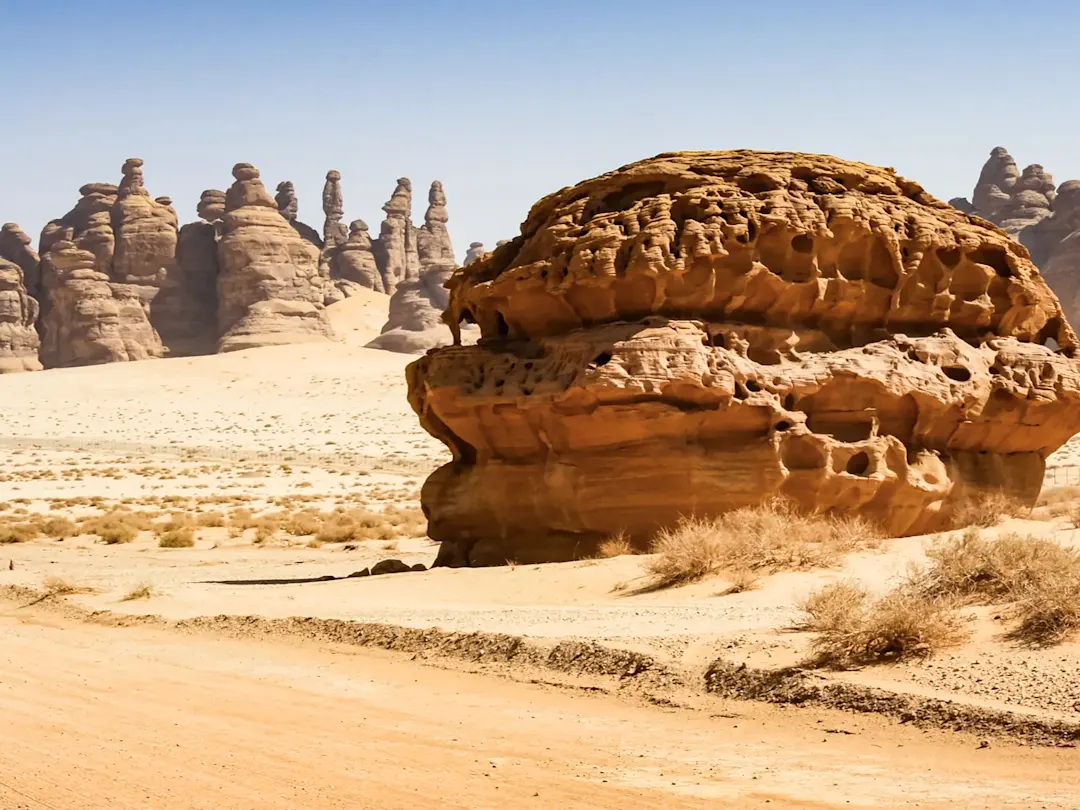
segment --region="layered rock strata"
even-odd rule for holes
[[[415,232],[411,220],[411,181],[407,178],[399,178],[395,190],[390,199],[383,207],[386,216],[381,226],[379,238],[374,245],[376,261],[382,275],[385,293],[392,295],[401,282],[417,279],[419,267]]]
[[[0,235],[0,374],[27,371],[36,371],[42,368],[39,358],[40,339],[35,327],[39,312],[38,302],[28,288],[26,268],[30,268],[33,274],[31,278],[36,280],[38,269],[37,255],[29,247],[30,241],[17,225],[10,223],[4,225]]]
[[[427,479],[421,495],[431,537],[441,542],[439,565],[476,565],[563,560],[594,554],[603,538],[623,531],[639,546],[684,514],[712,515],[781,495],[808,509],[861,513],[895,535],[933,531],[947,524],[956,507],[978,493],[1000,491],[1031,504],[1041,488],[1046,456],[1080,429],[1080,366],[1071,358],[1078,344],[1059,304],[1022,247],[982,219],[961,213],[889,170],[818,155],[740,151],[663,154],[555,193],[534,205],[517,238],[453,274],[445,318],[452,329],[476,321],[484,337],[478,345],[438,348],[408,366],[409,399],[426,430],[449,446],[454,459]]]
[[[276,188],[277,193],[275,199],[280,213],[300,235],[303,238],[321,250],[324,244],[323,240],[314,228],[298,220],[299,205],[293,181],[282,181]]]
[[[184,302],[181,309],[186,315],[186,334],[182,338],[174,337],[169,352],[176,356],[212,354],[217,348],[217,308],[218,244],[225,208],[225,192],[211,189],[203,191],[196,209],[200,219],[182,226],[178,235],[175,269],[170,280],[180,292],[180,297]]]
[[[164,207],[140,193],[141,171],[133,160],[125,164],[125,181],[122,201],[118,186],[101,183],[86,184],[80,189],[81,199],[67,215],[46,225],[39,243],[41,254],[41,314],[39,324],[41,336],[41,362],[47,367],[85,365],[161,357],[164,351],[160,338],[147,315],[162,274],[162,266],[172,261],[173,255],[153,255],[154,246],[168,242],[167,232],[175,223],[152,206]]]
[[[40,258],[32,246],[32,239],[16,223],[6,223],[0,229],[0,257],[19,266],[22,271],[25,288],[30,295],[36,298],[40,295]]]
[[[350,225],[348,238],[345,242],[335,247],[329,257],[330,274],[335,283],[347,293],[349,284],[384,293],[383,278],[376,264],[372,243],[367,224],[362,220],[354,220]]]
[[[219,340],[217,349],[221,352],[288,343],[331,340],[335,337],[323,307],[324,285],[319,273],[319,249],[300,235],[280,212],[277,204],[260,179],[259,171],[249,164],[239,163],[233,169],[234,182],[226,194],[226,205],[218,251],[219,274],[217,279]]]

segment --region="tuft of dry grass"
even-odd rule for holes
[[[55,576],[52,576],[44,578],[42,588],[46,596],[63,596],[79,594],[92,593],[93,589],[86,586],[79,585]]]
[[[829,584],[809,595],[800,606],[805,618],[800,628],[818,633],[812,644],[819,665],[842,667],[897,661],[926,656],[962,642],[968,634],[951,601],[927,595],[905,583],[875,600],[858,584],[846,581]]]
[[[636,551],[630,541],[630,537],[623,532],[621,532],[608,538],[601,542],[598,548],[598,555],[603,558],[611,558],[635,554]]]
[[[182,527],[165,532],[160,538],[158,545],[162,548],[192,548],[195,544],[195,539],[194,530],[190,527]]]
[[[871,523],[859,517],[799,513],[788,501],[774,499],[758,506],[742,508],[713,519],[684,518],[673,528],[660,530],[651,549],[657,555],[645,565],[653,580],[651,588],[663,588],[700,580],[720,570],[755,573],[830,567],[850,552],[878,547],[882,539],[880,531]]]
[[[122,597],[121,601],[133,601],[149,599],[157,594],[156,590],[150,583],[143,583],[135,587]]]
[[[40,528],[36,523],[28,522],[0,522],[0,544],[8,544],[29,542],[35,540],[40,534]]]
[[[154,526],[152,516],[147,513],[122,510],[113,510],[99,515],[84,518],[80,523],[79,531],[84,534],[97,536],[107,544],[119,544],[132,542],[140,532],[153,530]]]
[[[973,494],[965,498],[954,507],[950,522],[951,528],[956,529],[971,527],[987,528],[995,526],[1008,517],[1018,516],[1030,512],[1000,490]]]
[[[728,575],[729,585],[722,593],[722,595],[732,595],[749,591],[754,590],[760,586],[760,580],[758,576],[754,571],[747,569],[741,569],[732,572]]]
[[[41,526],[42,533],[48,537],[55,539],[65,539],[79,535],[79,529],[73,521],[65,517],[50,517],[43,522]]]

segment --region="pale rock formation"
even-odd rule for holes
[[[0,257],[19,266],[22,271],[25,288],[30,295],[36,298],[40,295],[40,258],[32,246],[32,239],[16,223],[5,223],[0,230]]]
[[[197,208],[197,213],[199,217],[207,222],[215,222],[223,219],[225,212],[225,203],[226,195],[224,191],[213,189],[202,191],[202,193]]]
[[[981,172],[972,197],[971,203],[980,216],[995,222],[999,209],[1009,201],[1020,173],[1015,160],[1004,147],[999,147],[993,149]]]
[[[298,200],[296,196],[294,183],[290,181],[283,181],[276,186],[277,193],[275,199],[280,213],[301,236],[321,250],[324,244],[323,240],[314,228],[298,220]]]
[[[334,249],[330,255],[330,273],[335,282],[347,295],[352,284],[379,292],[384,292],[382,276],[377,268],[372,248],[372,243],[367,224],[362,220],[354,220],[350,226],[348,239]]]
[[[379,238],[374,245],[375,258],[383,279],[384,290],[391,296],[401,282],[409,280],[411,271],[413,280],[418,274],[418,256],[414,259],[416,252],[416,241],[411,219],[411,181],[407,178],[399,178],[394,192],[390,199],[383,207],[386,217],[381,226]]]
[[[487,251],[482,242],[471,242],[463,263],[463,266],[468,266],[483,257]]]
[[[187,317],[187,335],[185,340],[170,347],[171,353],[177,355],[198,355],[215,353],[217,342],[217,308],[218,244],[225,208],[225,192],[217,190],[205,190],[202,194],[196,210],[200,220],[183,225],[178,236],[174,281],[183,292],[185,303],[183,309]]]
[[[1059,298],[1067,317],[1074,323],[1080,318],[1080,228],[1056,243],[1048,260],[1043,275]]]
[[[219,245],[218,303],[219,351],[223,352],[278,344],[333,340],[334,335],[323,308],[324,285],[319,273],[319,248],[301,236],[279,212],[277,203],[264,186],[255,167],[242,162],[232,169],[235,181],[226,194],[226,208]]]
[[[407,367],[410,402],[426,430],[449,446],[454,459],[427,479],[421,495],[431,537],[442,542],[437,565],[476,565],[563,560],[595,554],[602,539],[623,531],[639,547],[684,515],[710,516],[780,495],[805,508],[862,514],[894,536],[934,531],[948,524],[957,506],[980,492],[998,492],[1032,505],[1042,486],[1046,457],[1080,429],[1080,365],[1073,357],[1078,344],[1059,303],[1021,246],[987,222],[957,211],[891,171],[827,156],[744,151],[663,154],[552,194],[534,205],[515,240],[452,274],[445,318],[452,329],[476,321],[484,335],[479,344],[433,350]]]
[[[17,225],[10,223],[4,225],[0,235],[0,374],[40,370],[42,366],[39,359],[40,339],[35,327],[39,312],[38,302],[27,288],[25,267],[31,268],[35,278],[38,271],[37,256],[28,245],[30,241]]]
[[[1020,239],[1030,251],[1033,262],[1041,268],[1046,269],[1051,256],[1058,245],[1071,234],[1080,229],[1080,179],[1063,182],[1057,190],[1052,204],[1050,216],[1044,218],[1032,227],[1020,234]],[[1056,292],[1055,280],[1047,275],[1047,279]],[[1071,322],[1076,322],[1071,314],[1067,308]]]
[[[442,319],[442,313],[448,302],[448,290],[443,286],[456,267],[452,244],[447,228],[446,199],[441,182],[435,181],[431,186],[425,223],[417,233],[418,254],[421,270],[417,279],[401,282],[391,298],[387,322],[382,329],[382,334],[369,343],[368,347],[406,353],[422,354],[429,349],[450,344],[453,338]],[[478,335],[474,333],[468,336],[474,341]]]
[[[40,358],[45,367],[85,365],[160,357],[164,352],[160,338],[150,322],[147,312],[165,265],[174,257],[153,254],[160,245],[168,246],[168,231],[176,227],[141,187],[141,161],[128,161],[124,167],[125,178],[123,200],[117,186],[100,183],[86,184],[80,189],[81,199],[67,215],[46,225],[40,238],[41,270]],[[117,230],[122,244],[118,251]]]
[[[322,205],[325,217],[323,232],[323,240],[327,250],[342,245],[348,240],[350,232],[341,221],[344,213],[343,196],[341,185],[341,174],[335,170],[331,170],[327,173],[322,196]]]

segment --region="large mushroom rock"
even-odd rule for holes
[[[1080,429],[1080,365],[1072,359],[1078,340],[1024,248],[983,219],[963,214],[890,170],[818,155],[739,151],[664,154],[554,193],[534,205],[518,237],[451,276],[447,323],[478,322],[483,337],[477,345],[438,348],[408,366],[409,400],[426,430],[449,446],[454,459],[427,479],[421,495],[431,537],[442,542],[438,565],[474,565],[563,560],[593,554],[603,538],[623,531],[639,546],[683,515],[714,515],[780,494],[803,508],[860,513],[895,535],[932,531],[946,525],[957,504],[982,491],[1001,491],[1032,504],[1041,488],[1046,457]]]
[[[388,319],[380,335],[369,343],[368,347],[406,353],[422,354],[432,348],[452,343],[451,334],[442,318],[442,313],[448,303],[448,292],[444,285],[456,266],[451,240],[446,226],[448,219],[445,196],[441,183],[435,180],[429,194],[429,206],[425,216],[425,223],[418,231],[418,252],[421,268],[419,278],[400,283],[390,300]],[[473,341],[479,335],[471,334]]]
[[[351,222],[347,241],[335,248],[330,256],[330,276],[347,295],[353,284],[379,292],[384,292],[382,276],[377,267],[372,249],[372,242],[367,225],[362,219]]]
[[[1009,201],[1013,192],[1013,188],[1020,176],[1020,172],[1014,159],[1004,147],[999,146],[994,148],[982,169],[971,200],[972,205],[980,215],[995,222],[998,210]]]
[[[185,224],[179,231],[176,253],[175,268],[169,279],[180,291],[178,296],[183,303],[180,309],[186,316],[186,335],[174,336],[169,347],[173,356],[189,356],[211,354],[217,349],[217,308],[218,244],[225,208],[225,192],[211,189],[203,191],[196,209],[199,220]]]
[[[383,278],[384,291],[392,295],[400,283],[410,279],[410,268],[413,261],[410,257],[410,253],[415,251],[415,238],[411,221],[411,181],[407,178],[399,178],[395,190],[390,199],[383,207],[386,217],[382,223],[378,240],[373,245],[376,261]]]
[[[39,359],[40,339],[35,327],[39,312],[38,301],[28,292],[23,268],[19,263],[8,258],[8,254],[23,256],[26,245],[19,240],[12,238],[9,245],[0,240],[0,374],[16,372],[42,370],[42,365]],[[14,234],[17,229],[12,229],[4,234]]]
[[[40,358],[45,368],[158,358],[164,351],[159,335],[151,324],[147,312],[155,285],[127,283],[129,279],[159,278],[156,269],[142,276],[144,270],[155,266],[156,261],[140,256],[141,245],[159,244],[147,233],[134,210],[140,206],[130,203],[132,183],[127,184],[124,205],[120,205],[118,186],[96,182],[80,188],[81,199],[67,215],[46,225],[41,235]],[[127,275],[113,275],[118,243],[114,223],[123,233],[121,271]],[[166,229],[169,221],[160,220]],[[161,257],[163,263],[172,257]]]
[[[0,229],[0,258],[16,264],[22,270],[25,288],[28,293],[35,298],[40,295],[40,258],[32,246],[32,239],[16,223],[6,223]]]
[[[280,213],[276,202],[259,178],[259,171],[249,164],[239,163],[232,169],[235,181],[226,194],[226,208],[218,250],[218,351],[223,352],[279,344],[332,340],[334,335],[323,308],[324,286],[319,274],[319,249],[302,237]]]
[[[324,245],[323,239],[314,228],[298,220],[298,212],[299,208],[294,183],[290,181],[283,181],[276,186],[277,193],[275,199],[281,214],[301,236],[321,250]]]

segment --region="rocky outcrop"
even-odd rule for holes
[[[463,263],[463,266],[469,266],[483,257],[487,251],[482,242],[471,242]]]
[[[321,250],[324,244],[323,240],[314,228],[298,220],[298,200],[296,196],[294,183],[290,181],[283,181],[277,185],[275,201],[281,214],[297,232],[300,236]]]
[[[411,220],[411,181],[407,178],[399,178],[394,192],[390,199],[383,207],[386,217],[382,224],[379,237],[374,246],[376,261],[383,278],[384,291],[392,295],[399,284],[407,280],[415,280],[418,275],[418,257],[413,258],[417,251],[415,234]]]
[[[323,308],[324,286],[319,273],[319,249],[299,234],[279,211],[277,203],[260,180],[259,171],[249,164],[239,163],[232,169],[235,181],[226,194],[226,208],[219,245],[218,305],[219,351],[223,352],[271,345],[333,339],[333,333]]]
[[[454,460],[428,478],[421,495],[431,537],[441,542],[438,565],[475,565],[560,560],[594,554],[601,539],[622,531],[639,547],[682,515],[714,515],[780,494],[802,507],[862,514],[895,535],[933,531],[947,524],[957,505],[982,492],[999,491],[1031,504],[1041,489],[1046,456],[1080,429],[1080,367],[1072,357],[1078,343],[1056,299],[1021,246],[983,220],[961,213],[889,170],[817,155],[739,151],[665,154],[557,192],[535,204],[516,239],[452,275],[446,321],[478,323],[484,339],[477,345],[436,349],[408,366],[409,399],[426,430],[449,446]]]
[[[5,223],[0,230],[0,257],[18,266],[22,272],[26,291],[35,298],[40,295],[40,258],[32,246],[32,239],[16,223]]]
[[[1064,311],[1073,323],[1072,318],[1080,318],[1080,230],[1079,228],[1056,244],[1046,264],[1044,276],[1061,301]]]
[[[46,367],[85,365],[159,357],[164,353],[162,343],[148,316],[150,306],[173,255],[158,255],[157,250],[168,251],[170,228],[175,241],[175,220],[170,220],[165,207],[150,199],[141,185],[141,160],[125,162],[123,192],[117,186],[100,183],[85,184],[80,190],[81,199],[67,215],[46,225],[40,238],[41,272],[40,360]]]
[[[330,256],[330,276],[344,291],[348,291],[348,285],[354,285],[384,293],[382,276],[377,267],[372,249],[372,243],[367,224],[362,220],[356,220],[351,223],[347,240],[333,250]]]
[[[38,270],[37,256],[29,246],[30,241],[17,225],[10,223],[4,225],[0,235],[0,374],[25,371],[34,371],[42,368],[39,358],[40,340],[35,327],[39,312],[38,302],[28,289],[26,267],[31,268],[35,281]]]
[[[369,343],[368,347],[406,353],[422,354],[432,348],[448,345],[452,342],[451,334],[441,316],[448,303],[448,292],[444,285],[456,267],[452,244],[447,227],[448,217],[445,194],[441,182],[435,181],[429,190],[429,206],[425,215],[425,222],[417,234],[418,258],[421,267],[418,279],[401,282],[390,300],[388,319],[379,336]],[[479,334],[470,334],[473,343]]]
[[[1020,239],[1030,251],[1033,262],[1041,268],[1047,269],[1050,258],[1059,244],[1071,234],[1080,230],[1080,179],[1063,182],[1057,190],[1051,208],[1050,216],[1043,218],[1036,224],[1020,234]],[[1054,280],[1047,276],[1048,282],[1056,289]],[[1067,309],[1071,322],[1074,314]]]
[[[325,217],[323,231],[323,238],[325,246],[328,250],[344,244],[348,240],[350,233],[341,221],[344,213],[343,200],[343,195],[340,182],[342,177],[337,170],[331,170],[327,173],[322,196],[322,205]]]
[[[196,210],[200,220],[183,225],[178,236],[175,270],[169,281],[179,290],[178,298],[183,301],[181,308],[186,317],[186,334],[181,338],[175,335],[169,352],[177,356],[211,354],[217,349],[217,308],[218,244],[225,208],[225,192],[217,190],[205,190],[202,194]]]

